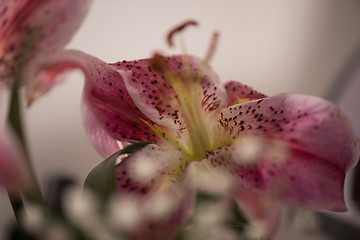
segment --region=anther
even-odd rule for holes
[[[169,32],[167,37],[167,41],[170,47],[174,46],[173,45],[173,38],[174,34],[175,34],[181,31],[185,28],[190,25],[194,25],[195,26],[199,24],[196,21],[192,20],[188,20],[183,23],[177,26]]]

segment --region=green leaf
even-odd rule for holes
[[[150,143],[151,142],[138,142],[128,146],[121,150],[115,153],[106,159],[94,168],[88,175],[85,181],[84,186],[86,188],[90,188],[97,196],[102,202],[106,202],[111,195],[116,192],[116,177],[115,164],[116,160],[120,155],[127,154],[132,154],[137,151],[138,151]]]
[[[149,144],[153,144],[150,142],[137,142],[135,143],[134,143],[126,147],[118,152],[119,153],[121,153],[117,156],[119,156],[123,154],[131,154],[135,153],[135,152],[140,150],[144,147]]]

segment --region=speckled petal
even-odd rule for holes
[[[176,101],[177,96],[172,87],[169,79],[165,79],[163,74],[153,68],[150,63],[151,59],[146,59],[130,62],[121,62],[114,64],[116,68],[124,72],[123,75],[128,90],[137,107],[152,121],[165,127],[176,131],[183,127],[184,120],[178,108],[172,102]],[[199,94],[201,95],[202,107],[206,112],[214,112],[220,109],[225,105],[226,97],[225,91],[222,87],[215,73],[207,66],[204,70],[202,78],[201,87]],[[173,76],[178,76],[180,72],[182,75],[186,70],[184,60],[184,56],[174,56],[165,58],[166,65],[166,69],[172,72]],[[191,70],[190,82],[194,82],[202,66],[201,60],[194,57],[187,56]],[[186,81],[184,80],[176,79],[179,81]]]
[[[25,0],[21,1],[11,0],[3,0],[0,3],[0,79],[2,81],[11,79],[16,71],[22,71],[27,78],[29,82],[36,76],[39,65],[51,57],[52,54],[67,44],[80,25],[87,12],[92,1],[88,0]]]
[[[261,193],[266,193],[278,201],[290,205],[304,207],[311,209],[320,210],[342,211],[346,210],[344,199],[343,190],[345,176],[345,172],[325,160],[303,152],[292,149],[287,149],[282,145],[272,142],[261,142],[258,151],[254,157],[254,162],[245,162],[241,152],[239,152],[239,148],[243,150],[243,147],[239,144],[219,150],[210,159],[214,166],[218,167],[225,168],[237,176],[240,186],[251,189],[256,192]]]
[[[121,161],[121,162],[117,167],[117,181],[118,191],[120,195],[130,193],[139,197],[143,195],[145,196],[151,192],[156,191],[156,189],[160,188],[159,184],[163,184],[161,180],[165,178],[166,174],[164,170],[166,162],[162,161],[164,157],[161,149],[157,145],[151,144],[146,146],[141,150],[135,153],[129,157]]]
[[[135,229],[128,232],[130,239],[172,239],[181,225],[185,220],[189,218],[194,206],[195,196],[195,190],[184,187],[180,187],[179,182],[168,182],[168,177],[172,174],[169,170],[172,164],[181,158],[181,152],[174,151],[160,148],[157,145],[151,144],[122,161],[117,167],[117,178],[118,194],[120,198],[132,196],[138,205],[138,213],[141,217]],[[155,201],[152,201],[158,197],[166,197],[170,205]],[[166,213],[153,214],[159,207]],[[166,228],[166,234],[163,233]],[[150,208],[150,211],[146,208]]]
[[[246,136],[258,135],[264,138],[277,140],[285,143],[287,147],[315,156],[326,161],[344,171],[354,166],[358,160],[360,150],[358,138],[355,134],[354,130],[348,120],[335,105],[316,97],[294,94],[280,94],[275,96],[243,103],[224,109],[220,114],[220,120],[222,127],[236,139],[240,140]]]
[[[49,62],[42,66],[42,70],[33,84],[28,90],[28,97],[31,102],[38,98],[50,89],[57,81],[55,79],[65,72],[75,69],[79,69],[83,71],[85,78],[85,85],[83,93],[84,111],[87,113],[91,113],[90,118],[97,116],[94,120],[84,119],[90,124],[85,124],[88,133],[99,133],[100,129],[106,129],[103,133],[108,135],[115,140],[128,142],[139,141],[146,141],[157,142],[158,138],[152,131],[142,120],[148,120],[146,116],[141,113],[135,105],[127,91],[125,84],[121,75],[114,67],[96,58],[79,51],[70,50],[59,53]],[[94,144],[99,150],[100,139],[99,142],[94,142]],[[108,153],[108,151],[99,151],[103,154]],[[85,114],[84,118],[90,117]],[[108,147],[104,146],[103,150]]]
[[[318,98],[300,95],[282,94],[276,96],[236,105],[222,111],[221,124],[227,132],[234,137],[234,144],[211,153],[208,158],[214,166],[224,167],[235,173],[239,177],[242,184],[255,190],[269,192],[283,202],[288,204],[316,209],[325,209],[337,211],[345,210],[343,194],[343,185],[346,171],[356,163],[359,157],[359,144],[353,130],[345,116],[332,104]]]
[[[229,81],[224,84],[227,94],[227,106],[230,106],[236,104],[240,102],[259,99],[268,97],[261,93],[260,93],[253,89],[249,87],[248,86],[236,81]]]
[[[92,67],[86,68],[90,71],[93,71],[92,80],[87,77],[83,96],[89,104],[89,106],[96,115],[101,123],[107,130],[112,137],[118,140],[128,142],[141,141],[158,142],[158,136],[143,122],[149,120],[135,105],[132,99],[128,93],[122,77],[119,73],[109,65],[104,65],[96,70]]]

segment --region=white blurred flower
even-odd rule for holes
[[[316,218],[315,214],[312,212],[307,211],[303,210],[298,210],[296,213],[293,224],[294,224],[295,229],[301,232],[305,232],[309,233],[310,232],[314,232],[318,231],[320,227],[319,226],[318,220]]]
[[[95,196],[89,191],[83,191],[79,189],[73,188],[65,192],[63,201],[65,214],[70,219],[75,223],[87,226],[95,225],[98,221],[99,215],[99,205],[97,200]]]
[[[108,219],[110,226],[116,229],[132,230],[138,225],[142,218],[140,212],[141,206],[136,198],[134,198],[130,196],[122,196],[120,199],[118,196],[114,196],[110,201],[108,207]]]
[[[175,199],[172,195],[164,193],[164,194],[155,195],[150,197],[145,203],[145,210],[146,214],[149,218],[158,219],[162,217],[167,216],[173,209],[177,204],[177,199]]]
[[[140,151],[134,153],[130,163],[129,164],[129,173],[131,177],[140,182],[144,182],[148,181],[153,178],[166,169],[178,164],[177,160],[181,158],[182,153],[174,148],[170,147],[166,149],[162,149],[155,145],[150,148],[144,148]]]
[[[41,239],[46,240],[76,240],[70,231],[64,224],[60,222],[55,221],[53,222],[47,226],[47,228],[43,231]]]
[[[141,156],[143,157],[136,159],[136,161],[131,162],[131,173],[132,175],[137,181],[144,182],[148,181],[155,176],[156,176],[156,173],[160,170],[162,166],[162,161],[161,163],[158,159],[160,158],[154,158],[145,156]]]
[[[234,185],[234,180],[232,176],[228,172],[222,171],[219,169],[208,167],[206,162],[193,162],[188,165],[187,178],[188,183],[192,186],[200,189],[206,191],[221,193],[225,193],[230,191]]]
[[[226,199],[212,203],[201,203],[196,210],[194,216],[193,221],[186,229],[186,238],[184,239],[191,240],[203,239],[212,240],[237,240],[239,236],[236,233],[226,222],[230,220],[229,201]]]
[[[35,234],[40,234],[47,224],[47,217],[44,212],[42,208],[40,206],[29,203],[30,204],[27,204],[25,209],[22,213],[20,221],[21,221],[22,227],[23,225],[28,232]]]
[[[238,162],[241,164],[250,164],[255,162],[259,157],[263,150],[263,144],[258,139],[254,138],[243,138],[241,142],[236,149],[236,153],[239,157],[237,159],[242,162]]]
[[[105,224],[104,217],[100,212],[100,206],[97,198],[91,191],[73,188],[66,193],[63,200],[64,206],[64,211],[66,215],[72,222],[75,226],[79,227],[88,238],[96,240],[99,239],[105,239],[110,240],[114,239],[111,232],[109,232],[109,228]]]
[[[277,163],[279,163],[287,159],[289,151],[289,148],[275,141],[268,141],[264,139],[256,137],[248,137],[244,138],[238,143],[237,148],[234,148],[235,152],[233,153],[237,156],[233,159],[237,159],[237,163],[241,165],[250,165],[256,163],[259,159],[264,158],[264,159],[271,156],[271,159]]]

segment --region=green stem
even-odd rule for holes
[[[11,95],[10,100],[9,111],[8,116],[8,120],[13,130],[19,139],[22,148],[26,157],[26,161],[29,161],[28,156],[28,152],[26,148],[25,138],[24,135],[22,123],[21,118],[22,120],[21,111],[21,101],[19,93],[20,83],[20,74],[18,73],[19,74],[15,74],[15,78],[13,83]]]
[[[23,133],[20,119],[19,106],[20,106],[19,101],[19,96],[18,90],[19,84],[17,80],[16,79],[13,83],[11,94],[9,109],[8,117],[8,121],[15,133],[18,137],[21,144],[23,150],[25,145],[24,140]],[[7,190],[10,202],[16,219],[19,225],[20,221],[20,214],[24,209],[24,203],[22,198],[20,192],[16,192]]]
[[[18,138],[21,145],[21,150],[24,155],[25,161],[24,163],[30,174],[30,176],[33,182],[33,188],[30,194],[29,193],[26,197],[30,200],[40,204],[45,204],[41,191],[35,176],[33,168],[31,163],[23,129],[22,116],[21,96],[19,92],[22,77],[20,71],[16,71],[11,93],[9,109],[8,116],[8,121],[14,132]],[[16,219],[19,220],[19,215],[22,210],[24,210],[24,203],[20,192],[16,192],[16,193],[8,191],[9,198],[15,215]]]

